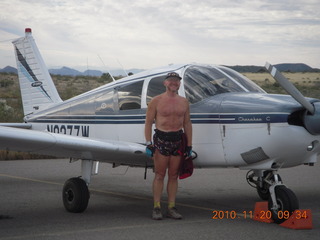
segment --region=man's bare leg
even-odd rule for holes
[[[156,203],[160,203],[161,199],[162,191],[163,193],[164,179],[166,174],[166,170],[168,166],[169,158],[170,157],[165,156],[160,154],[158,150],[156,150],[154,158],[155,174],[154,180],[153,183],[153,192],[154,202]]]
[[[176,196],[178,188],[178,176],[180,164],[180,156],[171,156],[169,161],[168,174],[168,182],[167,187],[168,199],[169,205],[168,203],[168,208],[167,217],[169,217],[175,219],[182,219],[182,218],[181,214],[179,214],[175,206]]]
[[[178,189],[178,176],[180,164],[180,156],[171,156],[169,161],[168,172],[168,181],[167,188],[168,200],[169,204],[171,203],[175,203],[177,191]]]

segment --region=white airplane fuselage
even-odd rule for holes
[[[301,110],[301,106],[290,96],[280,95],[272,95],[262,92],[231,92],[230,88],[225,86],[224,92],[202,99],[190,105],[191,117],[193,128],[193,150],[199,155],[194,161],[195,166],[200,168],[223,167],[237,167],[243,169],[273,169],[316,163],[320,150],[317,144],[320,140],[319,136],[311,135],[304,127],[287,123],[292,113]],[[188,76],[188,68],[203,69],[209,68],[221,73],[225,68],[212,66],[181,65],[177,66],[170,66],[154,72],[141,73],[106,85],[61,103],[51,108],[35,114],[25,120],[32,125],[32,129],[101,140],[109,140],[124,141],[144,144],[144,122],[147,103],[151,98],[148,94],[153,91],[150,83],[153,79],[157,81],[156,85],[161,86],[166,72],[175,70],[183,76]],[[179,94],[192,100],[190,90],[186,89],[186,81],[192,81],[186,77],[182,81]],[[129,160],[124,164],[140,166],[142,162],[133,162]],[[311,150],[307,148],[313,144],[316,146]],[[106,162],[112,163],[112,159],[106,158]],[[138,90],[134,89],[139,86]],[[121,109],[123,105],[125,109]]]
[[[133,158],[127,159],[118,158],[117,162],[121,164],[140,166],[145,166],[145,161],[152,165],[152,160],[135,154],[143,152],[145,115],[148,102],[155,96],[165,91],[163,83],[165,76],[168,72],[177,72],[182,78],[178,94],[189,99],[191,116],[193,127],[193,149],[198,156],[194,161],[196,167],[233,167],[262,170],[296,166],[302,164],[312,164],[316,162],[320,153],[319,140],[320,142],[319,114],[309,115],[304,107],[290,96],[286,95],[274,95],[268,94],[249,79],[227,67],[195,64],[172,65],[142,72],[105,85],[65,101],[61,100],[33,38],[30,29],[26,29],[25,37],[15,40],[14,43],[25,117],[25,122],[29,123],[32,129],[57,134],[69,135],[97,140],[94,144],[81,154],[76,154],[80,148],[75,139],[51,136],[46,144],[35,150],[45,153],[56,151],[53,142],[60,141],[56,148],[60,150],[66,140],[73,150],[62,151],[59,156],[84,157],[88,159],[113,163],[113,158],[117,157],[116,151],[108,157],[99,150],[106,141],[111,144],[104,150],[118,151],[116,147],[121,146],[121,151],[125,151],[126,146],[132,148]],[[36,142],[47,137],[42,135],[35,139],[28,139],[27,134],[23,133],[26,138],[22,142]],[[318,99],[309,99],[311,107],[320,108]],[[18,149],[12,141],[13,149]],[[6,136],[10,135],[9,131]]]
[[[271,169],[277,164],[283,168],[296,166],[305,163],[313,163],[317,162],[318,156],[318,152],[306,150],[314,141],[320,141],[319,137],[311,136],[302,129],[295,126],[289,126],[283,123],[276,123],[269,126],[265,123],[249,124],[234,124],[222,125],[221,124],[193,124],[193,150],[198,153],[198,157],[194,161],[195,166],[200,168],[223,167],[238,167],[244,169]],[[88,137],[101,140],[105,139],[144,143],[144,124],[91,124],[63,123],[33,123],[32,129],[41,131],[46,130],[50,132],[70,135],[82,137]],[[269,158],[265,159],[261,156],[251,164],[244,161],[240,154],[258,148],[262,148]],[[227,131],[227,135],[223,135],[223,131]],[[139,163],[132,163],[132,165],[139,165]],[[247,133],[252,131],[252,134]]]

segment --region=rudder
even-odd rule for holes
[[[50,75],[32,36],[31,29],[26,27],[25,32],[25,37],[20,38],[12,42],[14,46],[16,59],[21,93],[24,112],[25,116],[32,114],[38,111],[43,110],[62,101],[59,95]]]

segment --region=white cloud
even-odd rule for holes
[[[240,0],[236,1],[194,0],[179,1],[175,0],[152,1],[148,0],[110,0],[106,1],[96,0],[47,0],[41,1],[3,0],[0,4],[1,11],[0,22],[0,68],[9,65],[15,66],[12,47],[10,42],[2,42],[5,40],[19,37],[24,35],[23,31],[25,27],[32,27],[33,35],[48,66],[60,67],[65,66],[73,67],[87,65],[87,59],[91,68],[101,68],[102,64],[97,55],[101,56],[106,64],[111,67],[117,65],[117,58],[127,68],[133,67],[148,68],[175,62],[199,62],[223,64],[248,64],[263,65],[266,60],[276,63],[283,62],[303,62],[312,66],[320,68],[320,18],[319,14],[320,6],[317,0],[253,1]]]

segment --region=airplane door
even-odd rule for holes
[[[196,113],[192,112],[191,116],[193,131],[193,148],[196,153],[197,151],[198,158],[194,160],[195,165],[202,167],[226,167],[226,162],[224,154],[223,146],[219,122],[219,114],[217,113],[213,114],[209,113],[204,114],[202,113]]]
[[[116,103],[118,111],[117,118],[117,123],[116,127],[118,130],[119,140],[137,142],[144,143],[144,127],[145,117],[144,110],[141,109],[141,102],[142,90],[144,82],[142,79],[138,81],[134,82],[116,88],[117,95],[117,99]]]
[[[117,111],[115,92],[114,87],[103,92],[96,96],[95,101],[95,107],[96,123],[100,123],[99,124],[95,124],[94,132],[94,136],[98,138],[106,138],[114,140],[119,140],[117,128],[114,127],[114,123],[115,119],[116,119],[115,114]]]
[[[221,104],[220,123],[220,129],[225,159],[228,166],[238,167],[254,163],[264,159],[268,158],[262,148],[264,141],[267,141],[268,137],[268,129],[270,125],[267,123],[263,123],[263,120],[259,116],[252,113],[243,113],[238,110],[237,103],[227,99],[224,99]]]
[[[225,159],[221,134],[220,125],[220,111],[221,99],[218,94],[214,93],[213,89],[210,89],[210,83],[207,83],[209,78],[206,73],[205,69],[194,67],[190,67],[183,73],[183,84],[182,88],[185,93],[185,96],[188,100],[190,104],[191,119],[193,128],[193,150],[197,153],[198,157],[194,160],[194,164],[199,167],[226,167],[227,164]]]

